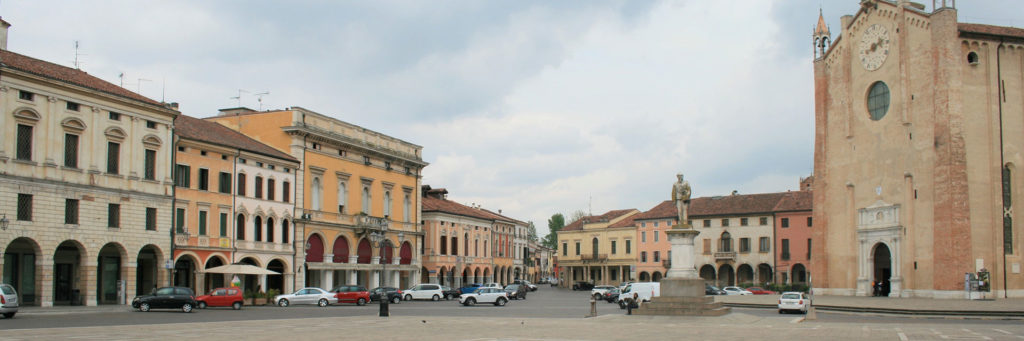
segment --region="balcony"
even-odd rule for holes
[[[665,268],[671,268],[671,260],[669,259],[664,259],[666,260],[662,260],[662,266]]]
[[[790,253],[786,252],[782,253],[781,254],[781,260],[790,260],[791,256]]]
[[[606,254],[583,254],[581,255],[581,259],[584,263],[591,262],[604,262],[608,260],[608,255]]]
[[[734,251],[728,251],[726,252],[715,252],[715,259],[718,260],[735,260],[737,253]]]

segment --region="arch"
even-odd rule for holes
[[[314,263],[323,262],[324,243],[322,238],[317,234],[311,234],[307,239],[305,246],[306,250],[306,256],[305,258],[306,262],[312,262]]]
[[[724,231],[720,236],[719,252],[732,252],[732,242],[731,235],[728,231]]]
[[[791,266],[791,279],[792,283],[806,284],[807,280],[806,267],[802,264],[798,263]]]
[[[364,238],[360,240],[357,249],[357,263],[362,264],[368,264],[371,262],[372,254],[372,249],[370,243],[367,239]]]
[[[119,304],[117,282],[126,278],[127,270],[124,261],[127,256],[126,250],[120,243],[114,242],[110,242],[101,247],[97,256],[96,277],[96,295],[98,304]]]
[[[204,287],[208,290],[226,286],[225,278],[225,274],[217,273],[205,273]],[[226,258],[219,254],[214,254],[209,256],[203,268],[205,269],[209,269],[221,266],[226,264]]]
[[[483,271],[483,275],[484,279],[485,282],[489,282],[491,281],[490,277],[491,275],[491,271],[489,267],[485,267]]]
[[[42,249],[35,240],[27,237],[18,237],[11,241],[4,249],[4,261],[3,266],[4,282],[12,285],[19,295],[20,305],[39,305],[38,298],[42,284],[42,270],[36,262],[42,257]]]
[[[639,281],[643,282],[647,282],[650,281],[650,275],[648,272],[644,271],[639,274]]]
[[[34,109],[27,107],[20,107],[14,111],[13,115],[15,119],[24,123],[33,123],[37,122],[41,119],[41,115]],[[29,122],[23,122],[27,120]]]
[[[772,266],[766,263],[762,263],[757,266],[757,271],[758,275],[757,282],[759,284],[774,282]]]
[[[274,230],[274,219],[270,217],[268,217],[266,223],[266,241],[270,243],[273,243],[275,239],[274,236],[275,231]]]
[[[85,265],[86,261],[90,257],[87,252],[85,247],[77,240],[65,240],[58,245],[54,252],[53,261],[53,301],[54,305],[83,304],[86,300],[84,296],[92,295],[85,290],[85,281],[75,281],[74,278],[88,278],[89,274]]]
[[[662,273],[658,271],[655,271],[651,276],[651,280],[655,282],[660,282],[663,277]]]
[[[740,264],[737,269],[737,282],[741,284],[749,284],[754,282],[754,273],[753,268],[748,264]]]
[[[62,120],[61,125],[64,129],[76,132],[80,132],[84,131],[87,127],[85,123],[79,119],[74,117],[69,117]]]
[[[109,139],[119,142],[124,140],[128,136],[123,130],[118,127],[108,127],[104,132],[105,136]]]
[[[402,243],[400,250],[400,264],[406,265],[411,264],[412,258],[412,247],[410,242],[406,241]]]
[[[723,264],[719,266],[718,277],[718,283],[724,286],[731,286],[735,285],[735,272],[731,264]]]
[[[136,286],[135,290],[137,295],[142,295],[147,294],[159,284],[158,279],[164,263],[163,254],[158,246],[151,244],[147,244],[140,249],[136,257],[136,276],[135,280]]]
[[[200,263],[197,256],[194,253],[186,252],[179,255],[175,261],[173,272],[174,277],[172,282],[175,286],[188,287],[194,291],[196,290],[195,279],[195,273]]]
[[[240,213],[236,218],[236,240],[245,240],[245,215]]]
[[[701,266],[699,273],[701,278],[708,282],[716,282],[717,278],[716,272],[713,266],[709,264],[704,264],[706,265]]]
[[[267,290],[277,290],[280,292],[284,292],[284,283],[283,276],[287,271],[286,262],[282,260],[278,259],[272,259],[268,264],[266,269],[269,270],[278,272],[280,274],[274,275],[266,275]]]
[[[248,290],[258,292],[265,292],[264,289],[260,285],[258,281],[259,280],[258,276],[252,275],[242,275],[241,277],[243,290]],[[247,264],[259,267],[263,267],[259,262],[257,258],[249,256],[241,259],[238,263],[243,264]]]
[[[251,265],[259,267],[264,267],[260,262],[258,258],[253,256],[246,256],[241,259],[238,263]]]
[[[892,259],[889,246],[885,243],[879,242],[872,247],[872,254],[873,264],[872,281],[879,284],[873,291],[878,296],[888,296],[890,287],[890,279],[892,276]]]
[[[473,270],[473,276],[475,281],[479,282],[483,282],[483,280],[481,276],[481,269],[478,267]]]
[[[254,241],[261,242],[262,240],[262,229],[263,231],[262,219],[259,215],[255,216],[253,220],[254,234]]]
[[[392,264],[394,256],[394,250],[393,243],[388,241],[383,243],[384,244],[380,249],[380,262],[383,264]]]
[[[163,143],[161,139],[157,136],[153,134],[149,134],[145,136],[144,136],[142,140],[143,144],[150,147],[158,147],[162,145]]]
[[[333,256],[332,263],[348,263],[349,259],[349,245],[348,241],[345,236],[340,236],[334,241],[332,249]]]

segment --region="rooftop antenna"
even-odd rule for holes
[[[259,111],[262,111],[262,100],[263,96],[269,95],[271,93],[268,91],[264,91],[266,92],[257,93],[253,95],[256,96],[259,104]]]
[[[120,87],[124,88],[124,74],[125,73],[121,72],[118,77],[119,77],[120,81]]]
[[[246,93],[252,93],[248,91],[243,89],[238,89],[238,95],[233,97],[230,97],[230,99],[234,99],[238,101],[238,107],[241,107],[241,96],[243,92]]]
[[[165,102],[165,97],[166,83],[166,79],[164,78],[162,78],[162,89],[161,98],[161,102]]]
[[[588,205],[589,215],[592,216],[593,216],[592,205],[592,196],[591,194],[589,198]]]
[[[74,40],[75,57],[73,62],[76,69],[80,70],[81,68],[81,63],[79,60],[79,56],[83,56],[87,54],[85,54],[80,52],[80,44],[78,40]]]
[[[138,78],[137,89],[137,93],[140,94],[141,94],[141,85],[143,81],[153,81],[151,80],[142,78]]]

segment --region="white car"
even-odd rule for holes
[[[298,290],[291,294],[284,294],[275,296],[274,301],[278,306],[285,307],[294,304],[314,304],[323,307],[333,304],[338,303],[336,295],[323,289],[314,287],[306,287]]]
[[[487,283],[483,285],[482,284],[481,288],[490,288],[503,289],[503,287],[501,284],[497,283]]]
[[[407,290],[403,291],[404,295],[404,300],[408,301],[417,299],[437,301],[445,297],[445,295],[440,285],[436,284],[419,284]]]
[[[722,288],[726,293],[726,295],[753,295],[753,293],[747,290],[734,286],[727,286]]]
[[[10,319],[14,317],[18,310],[19,306],[18,296],[16,290],[10,284],[0,284],[0,312],[6,319]]]
[[[603,295],[609,291],[610,290],[615,288],[615,286],[607,285],[597,285],[599,286],[594,286],[594,287],[591,291],[591,296],[598,300],[599,300],[603,299]]]
[[[808,309],[811,304],[811,301],[808,294],[800,292],[784,292],[778,300],[778,307],[779,315],[787,311],[797,311],[806,314]]]
[[[497,306],[504,306],[508,301],[505,291],[502,289],[482,287],[471,293],[463,294],[458,298],[461,305],[470,306],[480,303],[492,303]]]

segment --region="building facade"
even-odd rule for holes
[[[965,274],[990,273],[992,297],[1024,297],[1024,277],[1021,273],[1021,222],[1013,217],[1024,191],[1019,170],[1024,135],[1019,128],[1024,119],[1024,73],[1024,29],[964,23],[959,22],[954,2],[940,1],[929,12],[921,5],[908,1],[864,0],[856,13],[841,18],[841,35],[834,39],[821,16],[814,32],[815,135],[812,271],[816,293],[865,296],[873,294],[872,283],[882,283],[888,297],[965,298]]]
[[[666,273],[670,265],[671,246],[665,232],[678,222],[678,216],[675,204],[671,201],[665,201],[647,211],[637,215],[634,219],[637,231],[637,249],[639,253],[636,266],[637,277],[638,281],[660,281]]]
[[[632,209],[610,211],[598,216],[586,216],[563,227],[558,233],[560,252],[558,258],[560,285],[564,287],[570,287],[576,282],[582,281],[597,284],[617,285],[621,282],[633,280],[636,276],[632,270],[636,263],[637,252],[635,242],[636,230],[633,219],[640,211]]]
[[[424,249],[422,272],[427,276],[424,282],[437,283],[455,288],[474,283],[494,282],[495,265],[490,252],[492,247],[492,230],[498,217],[482,209],[463,205],[447,199],[447,191],[442,188],[432,189],[424,185],[423,211]]]
[[[763,284],[773,281],[774,249],[772,245],[774,225],[774,208],[786,193],[776,193],[743,195],[735,194],[727,196],[704,197],[692,199],[689,208],[690,224],[701,233],[695,238],[695,267],[699,273],[700,277],[719,286],[730,286],[751,283]]]
[[[427,163],[422,160],[422,147],[414,144],[299,107],[293,107],[286,110],[255,112],[244,108],[224,109],[218,117],[208,119],[239,131],[279,150],[286,151],[303,165],[296,174],[295,195],[297,213],[295,239],[296,244],[295,287],[312,286],[331,288],[341,284],[357,284],[372,288],[379,286],[407,287],[420,281],[422,232],[420,224],[420,174]],[[387,242],[377,246],[371,240],[371,233],[384,233]]]
[[[80,71],[8,51],[6,45],[8,23],[0,21],[3,39],[0,43],[0,195],[0,211],[10,224],[0,232],[0,246],[4,249],[2,281],[14,286],[21,297],[21,304],[35,306],[121,304],[131,295],[147,293],[155,286],[168,284],[168,272],[164,266],[171,255],[172,183],[170,169],[172,154],[172,123],[178,111]]]
[[[774,256],[775,279],[777,283],[792,284],[809,284],[809,267],[812,257],[810,251],[813,246],[811,232],[813,226],[812,207],[813,195],[811,191],[802,190],[793,192],[787,192],[779,201],[774,210]]]

